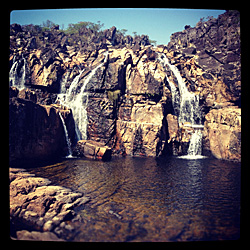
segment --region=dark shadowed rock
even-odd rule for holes
[[[30,161],[50,159],[59,157],[64,154],[65,140],[63,127],[58,113],[59,111],[56,106],[40,105],[29,100],[14,97],[9,99],[9,156],[11,164],[21,164],[25,161]],[[70,110],[61,110],[60,113],[65,113],[65,117],[70,114]]]

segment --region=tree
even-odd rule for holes
[[[42,31],[47,31],[51,29],[53,27],[58,26],[59,28],[59,25],[54,23],[54,22],[47,19],[46,21],[42,23],[41,28],[42,26]]]
[[[153,40],[149,39],[149,43],[152,44],[154,44],[155,47],[157,42],[156,40]]]
[[[132,32],[134,36],[137,36],[137,32],[135,31]]]
[[[76,34],[78,33],[79,35],[83,34],[86,28],[89,29],[90,29],[95,32],[99,32],[100,30],[104,25],[105,24],[101,24],[99,20],[97,24],[90,22],[82,21],[75,24],[69,24],[69,25],[65,32],[69,34]]]
[[[125,29],[121,29],[122,36],[123,34],[125,37],[125,33],[129,30]]]
[[[44,23],[43,21],[42,27],[49,28],[51,28],[56,25],[54,22],[47,19]]]

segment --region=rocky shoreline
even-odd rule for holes
[[[229,10],[217,18],[210,17],[207,21],[199,21],[194,28],[186,25],[184,30],[173,34],[168,45],[152,46],[148,36],[124,36],[113,28],[98,32],[85,27],[78,36],[60,31],[58,26],[43,30],[39,26],[14,24],[10,25],[9,86],[9,151],[10,209],[11,239],[23,240],[68,241],[73,240],[74,228],[70,222],[82,223],[82,217],[76,211],[91,199],[83,194],[61,186],[52,185],[50,180],[29,173],[21,167],[44,161],[53,161],[69,154],[68,146],[71,146],[73,156],[102,160],[110,160],[113,155],[149,157],[186,155],[194,129],[189,122],[183,123],[179,121],[180,108],[174,107],[175,94],[180,100],[180,89],[177,76],[171,68],[175,67],[189,92],[197,96],[200,110],[199,124],[202,128],[202,154],[224,160],[241,162],[241,62],[240,15],[238,11]],[[59,94],[75,96],[83,92],[87,97],[76,105],[85,107],[79,116],[85,115],[86,134],[85,138],[78,138],[75,108],[60,101]],[[167,59],[169,63],[164,64],[163,58]]]
[[[59,186],[51,185],[51,181],[45,178],[37,177],[33,174],[28,173],[26,170],[19,168],[9,168],[10,192],[10,213],[11,239],[24,240],[55,241],[71,240],[63,237],[73,231],[75,229],[69,224],[66,223],[69,221],[81,221],[81,217],[74,211],[74,209],[87,203],[91,199],[85,196],[81,193],[77,192],[77,193],[67,188]]]

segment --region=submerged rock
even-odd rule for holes
[[[64,241],[64,240],[57,237],[54,233],[50,232],[44,232],[32,231],[30,232],[26,230],[22,230],[17,232],[17,239],[20,240],[37,241]]]

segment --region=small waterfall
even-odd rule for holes
[[[187,154],[191,156],[201,155],[202,147],[202,131],[200,130],[195,130],[195,131],[192,135],[191,137],[189,146]]]
[[[13,60],[13,64],[10,70],[9,75],[9,80],[10,86],[12,86],[16,87],[21,90],[21,89],[25,88],[25,82],[27,75],[27,67],[28,67],[26,59],[22,56],[22,57],[20,60],[16,61],[16,56],[14,56]]]
[[[59,116],[62,122],[64,130],[65,136],[66,141],[68,150],[68,155],[65,157],[70,158],[72,157],[72,153],[71,146],[68,134],[67,128],[63,118],[60,112],[59,111]]]
[[[88,123],[87,110],[86,110],[88,102],[88,92],[85,91],[87,86],[89,82],[95,74],[98,69],[107,61],[108,53],[109,52],[106,52],[104,61],[91,71],[85,79],[82,85],[83,86],[79,86],[79,81],[83,72],[84,72],[84,69],[75,77],[67,91],[65,87],[61,87],[61,88],[64,92],[57,95],[57,101],[59,101],[59,103],[72,109],[73,117],[74,117],[77,139],[77,140],[81,140],[82,139],[86,140],[87,138],[87,125]]]
[[[199,105],[199,96],[194,93],[189,92],[183,79],[177,67],[170,64],[166,55],[162,53],[158,53],[158,60],[165,66],[167,65],[171,71],[172,71],[178,82],[178,91],[173,82],[172,83],[167,76],[167,81],[168,81],[171,89],[172,97],[172,101],[175,113],[177,114],[179,124],[186,126],[193,127],[194,131],[190,139],[189,147],[188,149],[187,156],[182,156],[182,158],[187,158],[191,159],[198,158],[202,158],[201,154],[202,152],[202,133],[201,128],[203,128],[203,125],[201,125],[201,113]]]
[[[60,84],[60,93],[66,93],[66,85],[68,80],[69,74],[70,76],[70,71],[66,71],[68,72],[63,76],[61,81]]]
[[[193,125],[201,124],[201,114],[199,104],[199,96],[194,93],[190,92],[189,92],[183,79],[180,74],[180,73],[178,69],[175,65],[171,65],[168,60],[165,54],[161,53],[160,54],[159,61],[165,66],[167,65],[173,73],[178,81],[178,85],[179,91],[177,91],[177,89],[173,83],[167,78],[168,81],[171,89],[173,105],[175,110],[177,109],[179,123],[183,123],[188,122],[192,124]]]

